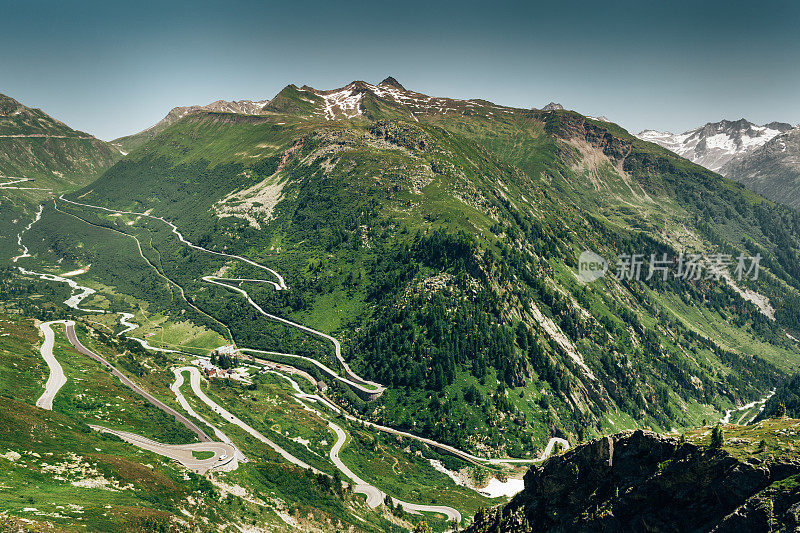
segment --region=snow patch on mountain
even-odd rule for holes
[[[733,158],[758,148],[777,136],[791,129],[791,124],[774,122],[760,127],[744,119],[736,121],[725,120],[715,123],[709,123],[701,127],[679,134],[649,130],[644,130],[637,135],[640,139],[655,143],[713,171],[718,171]]]
[[[327,120],[334,120],[340,114],[349,119],[363,114],[361,107],[361,101],[363,97],[363,92],[356,91],[354,87],[349,86],[329,93],[322,92],[318,93],[325,101],[325,108],[324,113]]]
[[[433,97],[405,89],[396,79],[389,77],[377,85],[361,81],[355,81],[342,88],[324,91],[305,86],[301,90],[312,93],[325,100],[314,114],[332,120],[344,118],[348,119],[363,115],[364,111],[362,103],[365,96],[369,94],[382,100],[391,102],[405,108],[411,118],[418,121],[417,115],[457,113],[474,114],[481,112],[486,116],[491,116],[497,111],[506,111],[507,108],[483,101]]]

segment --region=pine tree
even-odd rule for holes
[[[714,450],[719,449],[722,447],[724,440],[723,432],[721,427],[718,423],[712,430],[711,435],[710,449]]]

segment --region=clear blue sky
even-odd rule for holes
[[[731,1],[542,2],[464,1],[345,2],[316,0],[269,2],[230,0],[222,2],[0,1],[0,92],[43,110],[73,127],[109,139],[141,130],[160,120],[173,106],[208,103],[218,99],[269,99],[289,82],[333,89],[356,79],[377,82],[391,74],[407,87],[431,95],[487,99],[507,106],[540,107],[553,100],[587,115],[604,115],[634,132],[647,128],[682,131],[706,122],[744,117],[759,123],[777,120],[800,123],[800,2],[786,1],[735,2]]]

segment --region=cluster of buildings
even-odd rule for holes
[[[198,358],[191,362],[200,367],[207,378],[227,378],[247,383],[251,383],[249,373],[247,367],[241,367],[226,369],[221,368],[211,363],[210,359]]]

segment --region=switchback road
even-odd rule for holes
[[[115,430],[95,425],[89,425],[93,430],[115,435],[125,441],[138,447],[174,460],[198,474],[204,474],[212,469],[230,471],[235,470],[238,466],[235,447],[229,444],[221,442],[207,442],[175,445],[160,443],[133,433]],[[213,456],[206,459],[199,459],[195,457],[193,452],[212,452]]]

